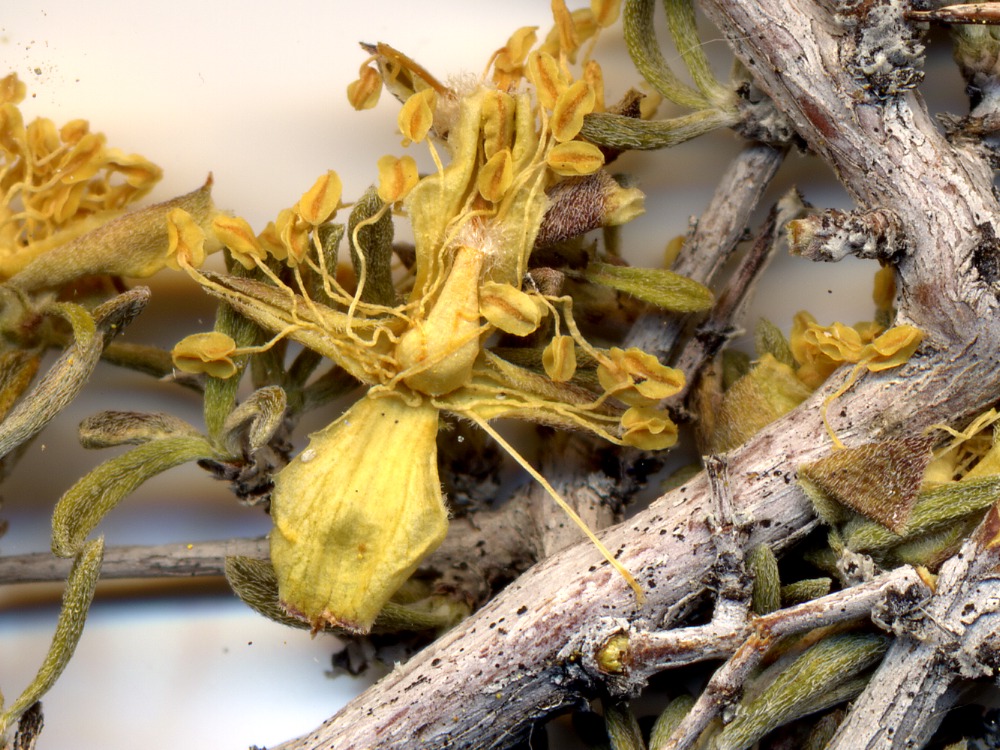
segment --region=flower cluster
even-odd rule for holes
[[[48,118],[37,118],[26,125],[18,105],[25,95],[25,85],[13,73],[0,81],[0,239],[0,279],[10,278],[35,258],[56,246],[78,237],[102,224],[149,191],[161,176],[161,170],[143,157],[108,147],[104,135],[90,131],[87,120],[72,120],[59,128]]]
[[[909,325],[900,325],[887,329],[872,321],[849,326],[836,322],[829,326],[820,326],[809,313],[802,311],[794,317],[790,340],[792,353],[799,365],[797,375],[808,387],[815,388],[822,384],[831,373],[844,364],[860,365],[872,372],[893,368],[905,362],[914,352],[923,338],[919,329]]]
[[[904,324],[888,327],[877,321],[860,322],[851,327],[837,321],[828,326],[820,325],[810,313],[802,311],[795,315],[788,341],[770,322],[762,321],[757,332],[757,362],[751,367],[747,366],[728,376],[728,386],[723,393],[706,397],[717,399],[714,418],[702,429],[704,442],[710,450],[722,452],[740,445],[764,426],[797,406],[825,382],[841,365],[854,365],[841,387],[827,397],[824,412],[831,402],[848,390],[862,371],[878,372],[901,366],[912,356],[923,339],[923,333],[912,325]],[[894,291],[890,275],[880,272],[876,275],[875,296],[878,319],[887,319]],[[835,446],[843,446],[827,422],[828,431]]]
[[[403,102],[397,122],[405,144],[427,143],[438,170],[421,178],[411,157],[386,156],[378,161],[378,184],[353,206],[347,225],[333,223],[341,199],[339,179],[330,171],[258,235],[241,218],[216,216],[210,231],[249,272],[231,276],[201,272],[178,251],[178,262],[207,290],[278,339],[288,336],[333,361],[368,388],[364,396],[332,425],[312,436],[308,447],[274,478],[271,554],[284,607],[317,628],[330,624],[364,633],[392,594],[445,535],[448,521],[437,472],[436,439],[441,411],[472,421],[513,452],[488,423],[496,417],[515,418],[590,432],[616,444],[659,450],[675,444],[678,430],[659,404],[683,386],[683,375],[637,349],[597,348],[584,337],[573,318],[573,297],[527,284],[530,256],[558,186],[598,173],[605,161],[599,148],[578,138],[584,115],[603,105],[599,66],[586,63],[583,78],[572,79],[567,50],[579,46],[580,16],[557,14],[557,31],[543,47],[527,54],[533,34],[521,30],[494,60],[494,84],[483,82],[459,90],[444,86],[412,60],[383,44],[372,48],[380,81],[368,65],[347,94],[357,105],[371,104],[383,80]],[[586,228],[626,222],[642,212],[642,194],[605,175],[597,184],[597,205],[611,207]],[[174,355],[181,369],[225,368],[236,352],[214,340],[188,338]],[[412,256],[392,272],[391,214],[408,218],[415,240]],[[522,343],[527,359],[515,362],[490,349],[497,334]],[[346,236],[353,274],[338,265],[339,244]],[[594,26],[612,22],[615,12],[599,3]],[[696,305],[711,304],[708,290],[693,284]],[[554,490],[514,452],[514,456],[561,502]],[[602,548],[609,560],[638,591],[633,578]],[[177,214],[178,227],[191,229],[197,223]],[[531,86],[516,91],[522,75]]]

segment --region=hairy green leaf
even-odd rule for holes
[[[239,450],[241,436],[246,435],[247,446],[251,452],[265,446],[283,422],[287,403],[285,391],[277,386],[267,386],[257,390],[231,412],[224,422],[222,430],[224,445],[236,454]]]
[[[948,525],[952,522],[988,508],[995,503],[1000,495],[1000,475],[993,475],[986,478],[948,483],[920,493],[909,519],[901,534],[897,534],[875,523],[859,521],[844,529],[845,540],[848,547],[854,551],[871,552],[885,549]]]
[[[714,301],[711,291],[700,283],[665,269],[649,269],[612,265],[593,261],[587,268],[585,274],[588,281],[610,287],[666,310],[685,313],[702,311],[711,307]]]
[[[765,318],[760,318],[755,331],[755,348],[757,356],[761,357],[765,354],[771,354],[776,360],[793,368],[796,366],[788,340],[777,326]]]
[[[733,111],[710,108],[663,120],[644,120],[607,112],[591,113],[586,115],[580,133],[584,138],[598,145],[623,150],[653,150],[672,147],[720,128],[736,125],[739,121],[739,115]]]
[[[656,38],[653,21],[655,5],[654,0],[627,0],[623,10],[623,26],[624,36],[629,53],[637,69],[656,91],[666,98],[678,104],[695,109],[699,109],[709,106],[709,101],[704,95],[681,81],[670,68],[663,56],[660,45]]]
[[[108,340],[130,322],[145,306],[149,298],[149,289],[138,288],[117,296],[95,309],[92,318],[96,335],[84,335],[84,341],[74,341],[57,360],[38,384],[13,408],[0,425],[0,458],[35,435],[67,405],[73,400],[84,386],[97,363]],[[74,327],[86,332],[90,324],[78,320]],[[84,315],[82,308],[74,309],[73,315]]]
[[[129,444],[136,445],[169,437],[184,436],[196,436],[200,433],[196,428],[180,418],[164,413],[150,413],[108,410],[95,414],[84,419],[79,425],[79,438],[83,447],[90,449],[97,449]]]
[[[736,97],[734,92],[720,83],[712,71],[704,51],[704,46],[698,34],[692,0],[665,0],[664,4],[669,28],[677,48],[697,88],[711,104],[721,107],[736,108]]]
[[[800,580],[781,587],[781,604],[786,607],[805,602],[829,594],[832,587],[832,579],[827,577]]]
[[[77,554],[83,547],[86,537],[109,511],[148,479],[172,467],[198,459],[215,457],[215,452],[210,443],[202,436],[182,436],[166,438],[143,444],[98,466],[76,483],[57,503],[53,516],[52,552],[58,556],[67,557]]]
[[[103,538],[99,538],[82,547],[70,572],[63,597],[62,606],[53,640],[42,664],[32,682],[0,717],[0,736],[19,719],[22,714],[35,703],[52,687],[67,665],[81,636],[89,608],[99,576],[104,552]]]
[[[656,720],[651,731],[649,745],[652,750],[656,750],[664,745],[676,728],[694,706],[695,700],[691,695],[682,695],[672,700]]]
[[[611,750],[646,750],[637,720],[627,703],[617,703],[610,701],[604,701],[604,714]]]
[[[752,549],[747,558],[748,568],[753,577],[752,608],[754,613],[760,615],[772,612],[780,608],[781,604],[781,588],[777,558],[771,549],[765,545],[758,545]]]
[[[770,731],[790,721],[830,705],[831,700],[842,701],[864,686],[855,682],[860,674],[881,659],[891,640],[883,635],[864,633],[845,633],[828,637],[812,647],[781,672],[766,689],[741,707],[733,721],[722,730],[717,740],[717,750],[739,750],[747,748]]]
[[[359,280],[364,279],[364,284],[360,296],[361,301],[390,307],[396,304],[396,295],[391,274],[393,224],[391,215],[385,208],[386,204],[378,196],[377,186],[371,186],[354,206],[348,221],[348,234],[350,253],[355,272]]]
[[[225,422],[234,407],[241,378],[249,359],[248,355],[240,355],[232,359],[237,369],[233,376],[227,378],[207,377],[205,384],[203,410],[206,427],[209,435],[216,440],[220,439],[225,430]],[[239,313],[231,306],[223,303],[218,305],[214,330],[230,337],[239,349],[256,345],[263,337],[259,327],[253,322]],[[246,276],[246,271],[234,268],[234,272],[240,276]]]

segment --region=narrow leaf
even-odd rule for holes
[[[682,695],[672,700],[657,718],[651,731],[649,744],[650,750],[657,750],[665,744],[676,728],[694,705],[695,701],[691,695]]]
[[[393,230],[392,218],[378,194],[376,186],[371,186],[355,205],[348,220],[348,234],[350,254],[359,283],[363,278],[364,284],[360,297],[363,302],[388,306],[396,305],[396,295],[391,274]]]
[[[259,389],[252,394],[229,414],[222,428],[223,438],[226,446],[235,452],[239,449],[241,435],[246,435],[247,446],[251,452],[255,451],[266,445],[284,420],[287,401],[285,391],[278,386],[268,386]]]
[[[133,343],[114,341],[106,346],[102,358],[106,362],[147,374],[159,379],[169,376],[173,371],[173,362],[170,352],[158,347]],[[176,382],[183,384],[191,385],[182,381]]]
[[[64,318],[71,325],[75,342],[82,347],[86,347],[97,331],[96,323],[90,313],[82,306],[74,303],[64,302],[59,302],[48,305],[44,312],[56,314]]]
[[[614,703],[606,700],[604,714],[611,750],[646,750],[638,723],[634,714],[626,703]]]
[[[828,704],[827,698],[832,695],[841,700],[847,699],[838,688],[845,685],[853,693],[858,687],[852,680],[878,661],[887,649],[890,639],[882,635],[863,633],[847,633],[829,637],[812,647],[787,668],[762,692],[739,710],[734,720],[721,731],[717,743],[718,750],[736,750],[748,747],[773,729]]]
[[[63,671],[72,656],[83,630],[84,624],[99,576],[104,552],[103,538],[99,538],[84,546],[77,556],[68,578],[56,630],[48,652],[33,681],[0,718],[0,736],[51,688]]]
[[[341,223],[327,223],[317,227],[316,231],[322,256],[323,266],[330,275],[335,274],[337,268],[339,248],[346,231],[346,226]],[[328,295],[324,284],[324,280],[321,274],[311,274],[307,281],[309,296],[313,299],[321,302],[326,305],[335,306],[336,302]]]
[[[753,577],[752,608],[754,613],[760,615],[772,612],[780,608],[781,604],[781,590],[778,563],[773,551],[765,545],[757,545],[750,553],[747,560],[749,570]]]
[[[256,612],[273,621],[300,629],[306,629],[310,626],[301,619],[290,616],[279,602],[277,578],[273,566],[266,560],[241,556],[227,556],[225,562],[225,575],[228,583],[240,600]]]
[[[667,64],[662,54],[660,45],[656,38],[653,21],[655,4],[654,0],[628,0],[625,5],[623,15],[623,32],[630,56],[637,69],[656,91],[666,98],[678,104],[696,109],[708,106],[709,102],[705,96],[679,80]]]
[[[599,146],[623,150],[653,150],[672,147],[720,128],[733,126],[739,122],[739,115],[731,111],[712,108],[700,110],[689,114],[662,120],[643,120],[608,112],[592,113],[585,116],[580,135]]]
[[[214,439],[219,439],[224,429],[224,424],[235,405],[237,392],[243,372],[249,359],[246,355],[234,357],[233,362],[236,367],[236,374],[226,378],[210,377],[206,378],[203,410],[206,427],[209,435]],[[238,348],[251,347],[264,337],[259,327],[228,304],[220,304],[217,310],[214,331],[230,337]],[[234,273],[242,277],[248,275],[241,268],[234,268]]]
[[[712,71],[704,51],[704,46],[698,34],[692,0],[665,0],[664,5],[671,34],[678,50],[696,86],[708,101],[717,106],[735,107],[735,94],[719,82]]]
[[[94,449],[130,444],[136,445],[169,437],[199,435],[197,429],[185,421],[166,413],[149,413],[107,410],[86,418],[79,425],[79,438],[83,448]]]
[[[805,602],[829,594],[832,587],[832,579],[825,577],[801,580],[786,585],[781,588],[781,605],[786,607]]]
[[[952,482],[920,493],[911,515],[902,534],[896,534],[888,529],[873,523],[864,523],[844,529],[847,547],[855,551],[872,552],[882,550],[944,526],[969,514],[985,510],[995,503],[1000,495],[1000,474],[981,479]]]
[[[98,466],[75,484],[57,503],[53,516],[52,552],[58,556],[67,557],[75,555],[83,548],[85,539],[107,513],[148,479],[182,463],[216,456],[212,446],[200,435],[168,438],[143,444]]]
[[[59,357],[39,383],[10,412],[0,426],[0,458],[35,435],[67,405],[73,400],[83,387],[95,367],[108,340],[130,322],[144,307],[149,298],[149,289],[138,288],[122,294],[101,305],[92,312],[97,334],[89,337],[85,343],[75,342]]]
[[[788,340],[777,326],[765,318],[761,318],[755,330],[755,348],[757,356],[761,357],[765,354],[771,354],[776,360],[793,368],[796,366]]]
[[[671,271],[663,269],[647,269],[593,262],[587,268],[585,274],[588,281],[611,287],[666,310],[685,313],[702,311],[711,307],[714,300],[711,291],[701,284]]]

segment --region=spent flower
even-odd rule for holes
[[[49,119],[40,117],[26,124],[18,105],[25,95],[25,85],[13,73],[0,81],[0,238],[0,280],[8,279],[45,254],[78,238],[121,214],[126,207],[149,192],[161,176],[161,170],[143,157],[108,147],[104,134],[91,131],[86,120],[74,120],[59,128]]]
[[[446,88],[413,61],[384,44],[371,48],[386,83],[403,103],[398,124],[407,142],[427,142],[438,170],[419,179],[412,159],[387,156],[379,160],[377,197],[358,204],[347,231],[355,273],[353,285],[337,275],[336,249],[322,240],[345,233],[320,220],[324,210],[304,217],[302,200],[254,238],[243,229],[232,236],[239,259],[258,266],[248,279],[186,268],[204,288],[277,338],[289,337],[334,361],[368,388],[364,396],[330,426],[312,436],[308,446],[273,479],[271,552],[280,598],[286,609],[318,629],[330,625],[366,633],[389,598],[444,537],[448,515],[438,479],[436,436],[442,411],[474,422],[510,451],[561,504],[559,496],[488,424],[494,417],[516,418],[590,432],[613,443],[657,450],[674,444],[678,430],[658,402],[682,388],[683,375],[637,349],[605,351],[590,344],[576,327],[569,296],[552,296],[522,282],[554,188],[571,175],[596,173],[604,163],[599,149],[577,138],[581,120],[598,99],[589,79],[573,80],[564,59],[522,48],[494,59],[512,63],[497,78],[507,81],[526,66],[538,94],[481,84],[461,91]],[[372,279],[384,277],[391,259],[374,248],[392,237],[368,233],[400,203],[414,230],[413,262],[396,282],[399,293],[366,294]],[[494,330],[515,337],[541,337],[549,342],[536,371],[490,353],[486,343]],[[641,193],[605,177],[599,181],[602,203],[620,207],[612,221],[619,223],[641,213]],[[594,391],[575,379],[583,361],[599,385]],[[603,553],[638,591],[633,578],[601,547]],[[258,244],[269,252],[267,261],[248,251]],[[509,44],[527,44],[532,35],[526,31]],[[580,232],[602,224],[601,217]]]

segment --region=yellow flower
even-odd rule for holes
[[[790,341],[790,345],[793,356],[800,365],[797,374],[802,381],[813,388],[820,386],[832,372],[844,363],[861,364],[872,373],[898,366],[910,358],[922,340],[922,332],[913,326],[901,325],[885,330],[875,322],[861,323],[851,327],[836,322],[830,326],[819,326],[809,313],[799,312],[794,318]]]
[[[789,342],[793,357],[800,365],[796,373],[799,379],[811,388],[818,388],[834,370],[842,364],[851,363],[855,365],[848,377],[839,388],[825,399],[822,414],[828,433],[836,447],[844,447],[827,420],[827,413],[830,403],[848,390],[862,371],[878,372],[902,365],[913,355],[923,338],[922,331],[910,325],[895,326],[883,332],[882,327],[874,322],[860,323],[851,328],[838,322],[828,327],[819,326],[809,313],[801,312],[795,316]]]
[[[583,8],[570,12],[567,7],[564,0],[553,0],[552,5],[553,14],[556,22],[554,27],[546,37],[541,49],[554,56],[565,56],[569,61],[574,62],[576,53],[582,44],[596,35],[601,27],[596,23],[593,8]],[[603,17],[607,19],[606,12]]]
[[[317,628],[330,624],[364,633],[394,591],[440,541],[447,525],[435,464],[438,415],[444,410],[476,423],[502,445],[561,503],[557,493],[487,423],[497,417],[517,418],[588,431],[612,442],[659,450],[676,442],[676,426],[656,404],[683,386],[681,374],[636,349],[601,352],[585,341],[572,318],[572,300],[521,287],[549,201],[547,190],[560,181],[557,158],[561,152],[590,159],[584,170],[598,169],[604,161],[596,147],[575,139],[578,122],[597,97],[588,81],[571,82],[551,55],[533,55],[528,62],[557,89],[548,106],[543,89],[535,102],[526,90],[514,95],[484,86],[466,92],[435,121],[437,104],[454,95],[403,55],[380,44],[375,50],[380,67],[392,74],[394,93],[404,94],[398,125],[408,141],[425,140],[432,126],[448,157],[441,158],[432,144],[437,171],[418,180],[414,160],[384,157],[378,161],[380,206],[348,223],[352,261],[360,276],[373,274],[379,255],[362,243],[360,229],[382,221],[386,212],[402,209],[413,229],[413,261],[401,287],[409,292],[402,302],[390,293],[373,302],[338,283],[333,250],[320,241],[331,228],[318,210],[312,222],[287,209],[256,239],[292,271],[285,275],[261,266],[271,283],[188,270],[206,289],[277,337],[287,336],[333,360],[369,388],[367,394],[330,427],[312,436],[309,446],[274,479],[271,555],[285,607]],[[545,374],[515,365],[490,352],[486,344],[496,330],[511,336],[551,336],[542,358]],[[576,347],[586,352],[589,369],[597,362],[604,393],[569,382],[577,370]],[[633,191],[620,200],[620,220],[636,214],[642,198]],[[639,593],[638,584],[590,534],[607,558]]]
[[[561,143],[571,140],[578,135],[582,127],[584,116],[594,110],[596,99],[595,92],[586,80],[578,80],[561,92],[554,105],[550,124],[554,137]]]
[[[412,94],[402,108],[398,117],[398,125],[406,141],[403,143],[424,141],[433,124],[437,95],[434,89],[427,88]]]
[[[0,79],[0,104],[8,103],[17,104],[23,100],[26,94],[26,88],[23,82],[19,80],[16,74],[12,73]]]
[[[607,28],[614,24],[617,20],[620,14],[621,4],[621,0],[591,0],[591,10],[595,23],[602,28]]]
[[[557,174],[563,176],[580,176],[594,173],[604,165],[604,155],[597,146],[587,142],[573,140],[554,146],[546,156],[546,163]]]
[[[45,253],[68,244],[119,215],[126,206],[146,194],[160,177],[160,169],[140,156],[127,154],[107,147],[103,134],[90,132],[85,120],[73,120],[58,130],[51,120],[39,118],[26,125],[17,106],[24,95],[25,87],[13,74],[0,81],[0,281],[9,278]],[[113,258],[99,264],[91,258],[89,266],[115,265]],[[66,281],[54,281],[34,285],[55,286]],[[99,269],[95,273],[116,271]]]
[[[543,352],[543,366],[547,375],[555,382],[566,382],[572,378],[576,370],[577,365],[575,344],[571,336],[558,335],[553,337]]]
[[[523,337],[536,331],[547,311],[538,296],[529,294],[511,285],[487,281],[480,286],[480,314],[492,325],[503,332]]]
[[[528,74],[530,81],[534,85],[539,102],[545,109],[551,110],[555,107],[559,97],[568,86],[567,76],[552,55],[541,51],[536,51],[528,58]]]
[[[206,234],[195,221],[191,214],[181,208],[172,208],[167,215],[168,245],[166,264],[175,270],[179,270],[186,265],[197,269],[203,264],[206,256],[205,247]]]
[[[481,170],[477,182],[478,192],[484,199],[494,203],[500,202],[513,181],[513,173],[512,156],[510,150],[506,148],[498,151],[486,161]]]
[[[424,316],[415,320],[413,325],[400,339],[394,353],[401,370],[400,376],[403,382],[415,391],[432,396],[441,396],[456,390],[470,381],[474,364],[481,349],[479,339],[481,325],[479,319],[480,278],[484,263],[484,252],[465,245],[456,251],[451,269],[444,282],[438,299]]]
[[[287,259],[290,265],[297,265],[303,262],[311,247],[309,233],[312,227],[309,222],[303,219],[295,208],[280,211],[274,226],[275,231],[283,251],[283,258]]]
[[[896,367],[908,360],[922,341],[923,335],[922,331],[910,325],[902,325],[891,328],[873,340],[868,349],[870,353],[863,357],[867,369],[872,372],[876,372]]]
[[[537,39],[537,27],[522,27],[512,34],[505,46],[496,53],[493,63],[494,69],[493,80],[498,89],[502,90],[511,88],[523,75],[525,61],[530,50],[534,45]]]
[[[620,423],[625,430],[623,439],[626,444],[645,450],[664,450],[676,444],[678,437],[678,427],[662,412],[649,407],[639,407],[633,406],[625,412]]]
[[[810,387],[815,388],[822,384],[831,373],[843,364],[857,362],[861,357],[864,344],[860,335],[855,329],[840,323],[835,323],[830,326],[820,326],[811,315],[805,312],[800,312],[795,315],[789,341],[793,356],[800,366],[797,372],[800,379]]]

